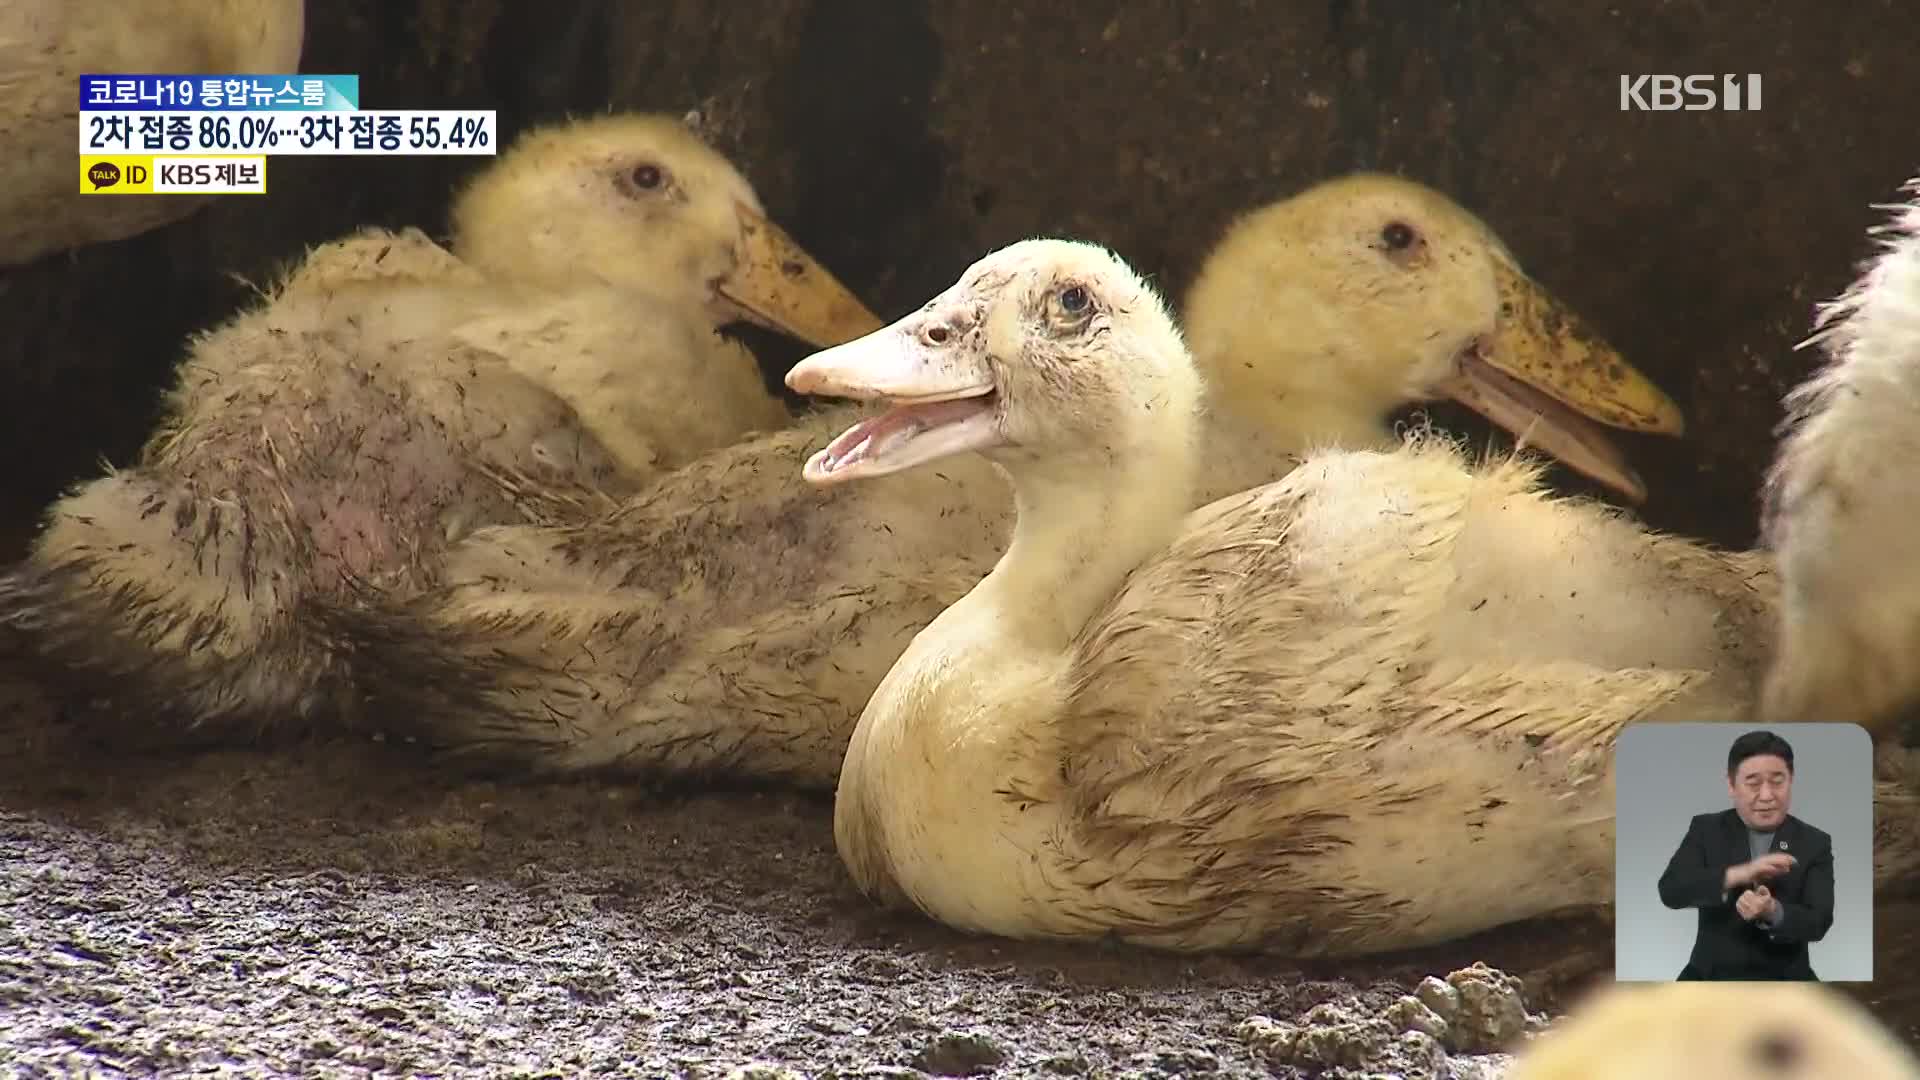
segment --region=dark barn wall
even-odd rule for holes
[[[1769,455],[1780,395],[1804,375],[1813,356],[1794,352],[1816,303],[1845,286],[1885,203],[1920,165],[1920,79],[1910,21],[1892,0],[1827,7],[1798,2],[1578,4],[1320,2],[836,0],[418,0],[317,0],[311,5],[305,71],[360,74],[365,107],[497,107],[505,133],[540,119],[608,106],[691,111],[758,185],[772,213],[887,318],[914,307],[985,250],[1033,233],[1069,233],[1111,244],[1177,293],[1232,214],[1352,167],[1392,170],[1443,188],[1491,221],[1533,273],[1568,300],[1681,401],[1691,425],[1684,440],[1630,439],[1629,449],[1655,491],[1644,515],[1657,525],[1736,545],[1753,539],[1756,483]],[[0,511],[11,557],[47,500],[103,458],[124,462],[147,434],[155,396],[190,331],[213,324],[247,296],[231,275],[261,278],[278,260],[363,223],[442,228],[446,190],[476,159],[282,158],[271,164],[269,197],[227,199],[175,227],[0,275],[1,450],[13,464]],[[1619,112],[1620,72],[1761,72],[1766,82],[1762,112]],[[764,353],[776,376],[801,350],[775,342]]]

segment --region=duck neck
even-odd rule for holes
[[[1280,479],[1297,463],[1297,456],[1320,448],[1383,449],[1395,442],[1385,420],[1391,408],[1360,391],[1346,396],[1301,392],[1250,394],[1239,392],[1230,384],[1213,384],[1208,395],[1205,424],[1207,467],[1197,493],[1199,505]]]
[[[1158,447],[1151,453],[1113,455],[1090,465],[1086,460],[1003,466],[1012,483],[1017,518],[1009,548],[994,569],[963,603],[991,612],[996,637],[1019,649],[1063,650],[1113,596],[1136,566],[1171,540],[1193,503],[1192,452],[1185,444]]]

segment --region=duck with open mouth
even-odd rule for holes
[[[836,844],[856,883],[872,897],[911,905],[956,928],[1017,938],[1105,938],[1175,949],[1266,949],[1302,955],[1356,954],[1429,945],[1525,918],[1608,904],[1613,872],[1611,743],[1627,723],[1701,717],[1711,672],[1617,660],[1598,636],[1637,620],[1648,637],[1660,598],[1643,596],[1645,566],[1723,557],[1647,531],[1588,501],[1551,498],[1541,487],[1539,463],[1513,457],[1475,467],[1447,440],[1426,439],[1384,450],[1320,449],[1283,478],[1188,512],[1196,479],[1216,465],[1201,429],[1204,378],[1159,297],[1116,255],[1073,241],[1023,241],[987,256],[926,306],[885,329],[804,359],[787,377],[794,390],[885,405],[805,460],[804,479],[829,489],[980,456],[1010,481],[1018,513],[1011,543],[989,572],[915,637],[872,694],[849,741],[835,800]]]

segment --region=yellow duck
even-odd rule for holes
[[[349,708],[350,682],[329,642],[300,613],[318,595],[347,600],[420,589],[436,579],[439,551],[475,526],[516,519],[512,482],[613,491],[789,417],[745,348],[716,330],[749,319],[824,345],[878,327],[879,321],[765,217],[754,191],[727,161],[666,117],[611,115],[533,130],[476,177],[455,201],[450,252],[418,233],[371,230],[319,249],[253,309],[195,341],[168,401],[168,415],[136,467],[87,482],[54,506],[29,558],[0,580],[0,641],[37,656],[42,673],[139,704],[140,725],[159,715],[210,733],[221,720],[290,724]]]
[[[483,528],[448,554],[447,586],[396,612],[356,608],[334,633],[363,653],[367,684],[395,731],[508,770],[726,773],[831,789],[858,712],[915,634],[983,577],[1004,550],[1015,511],[1003,477],[979,456],[946,457],[938,467],[817,492],[793,481],[792,462],[863,415],[858,406],[821,410],[791,429],[719,451],[667,476],[619,509],[582,523],[571,503],[553,512],[560,525]],[[1208,257],[1186,301],[1196,361],[1212,383],[1203,437],[1205,463],[1193,504],[1279,478],[1309,446],[1395,447],[1385,416],[1409,402],[1460,396],[1631,494],[1640,484],[1590,424],[1546,395],[1626,426],[1676,432],[1680,418],[1670,402],[1525,276],[1486,225],[1440,194],[1410,181],[1362,174],[1330,181],[1240,218]],[[1713,671],[1732,697],[1751,700],[1763,653],[1751,645],[1766,599],[1745,564],[1596,515],[1541,510],[1537,527],[1559,531],[1517,577],[1486,580],[1489,590],[1526,590],[1553,608],[1545,620],[1507,603],[1459,614],[1462,632],[1502,646],[1517,659],[1575,653],[1605,666]]]
[[[1769,723],[1816,719],[1859,722],[1877,734],[1889,732],[1920,699],[1920,533],[1912,525],[1910,507],[1920,482],[1913,466],[1920,461],[1920,177],[1904,189],[1913,200],[1898,208],[1890,227],[1879,229],[1881,249],[1850,287],[1820,310],[1810,343],[1823,348],[1827,365],[1788,396],[1784,436],[1766,482],[1762,542],[1776,554],[1781,587],[1777,658],[1766,679],[1763,709]]]
[[[0,6],[0,142],[7,150],[0,164],[0,267],[24,264],[58,251],[126,238],[180,219],[208,203],[208,197],[183,195],[120,197],[82,195],[76,153],[79,136],[79,81],[82,74],[290,74],[298,70],[304,39],[304,0],[9,0]]]
[[[917,635],[875,690],[849,740],[835,801],[835,842],[855,882],[870,896],[917,908],[955,928],[1015,938],[1113,938],[1167,949],[1262,949],[1302,955],[1356,954],[1423,946],[1538,915],[1608,905],[1614,864],[1611,743],[1626,723],[1737,713],[1748,690],[1715,687],[1719,609],[1687,581],[1732,576],[1742,561],[1653,534],[1586,502],[1550,499],[1534,466],[1511,460],[1469,469],[1452,443],[1425,440],[1400,449],[1315,452],[1283,479],[1189,511],[1196,477],[1214,458],[1201,434],[1202,378],[1162,300],[1116,256],[1073,241],[1023,241],[984,258],[929,304],[882,331],[804,359],[786,377],[795,391],[885,402],[891,410],[855,425],[806,461],[806,480],[833,487],[981,454],[1008,476],[1018,511],[1012,542],[990,573]],[[1664,609],[1664,645],[1646,621]]]
[[[1813,984],[1684,982],[1646,985],[1623,984],[1607,987],[1575,1004],[1570,1013],[1519,1051],[1502,1080],[1915,1080],[1920,1077],[1920,1060],[1866,1009],[1834,989]]]

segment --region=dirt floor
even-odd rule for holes
[[[1114,1077],[1348,1075],[1495,1077],[1504,1058],[1476,1056],[1464,1022],[1438,1040],[1408,1034],[1403,994],[1479,960],[1522,977],[1527,1008],[1551,1014],[1608,970],[1612,930],[1596,920],[1526,926],[1420,956],[1309,967],[1253,958],[1183,958],[1119,948],[1032,947],[955,935],[917,919],[875,912],[849,886],[833,851],[827,802],[780,792],[676,793],[594,784],[512,787],[446,780],[407,756],[376,746],[313,747],[286,754],[219,753],[169,758],[103,758],[48,736],[41,699],[15,686],[0,692],[11,746],[0,766],[0,1057],[10,1075],[616,1075],[660,1077],[961,1075]],[[1860,994],[1901,1031],[1920,1035],[1920,988],[1908,977],[1920,905],[1880,905],[1879,983]],[[1317,1036],[1284,1038],[1297,1022]]]

